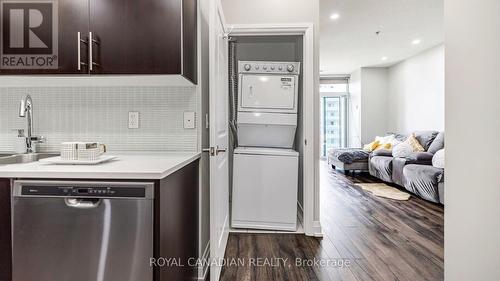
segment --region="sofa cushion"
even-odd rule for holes
[[[434,131],[416,131],[414,134],[419,143],[421,144],[424,149],[424,151],[427,151],[430,146],[438,134],[440,132]]]
[[[432,163],[434,155],[432,153],[426,152],[416,152],[406,157],[408,161],[408,162],[422,164],[426,164],[430,165]]]
[[[419,165],[411,164],[405,166],[403,171],[404,179],[404,187],[409,191],[425,199],[436,203],[440,202],[438,185],[443,174],[444,170],[436,167],[425,165]]]
[[[390,157],[394,156],[392,154],[392,150],[386,149],[378,149],[371,153],[373,154],[370,155],[375,156],[386,156]]]
[[[429,147],[427,151],[433,154],[434,154],[439,150],[444,148],[444,142],[445,134],[444,132],[440,132],[436,137],[432,143]]]
[[[432,165],[437,168],[441,168],[444,169],[445,167],[445,149],[441,149],[435,153],[432,159]]]
[[[374,156],[370,158],[369,167],[369,171],[371,175],[376,177],[384,181],[388,182],[392,182],[392,163],[393,157],[381,156]]]

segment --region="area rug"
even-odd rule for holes
[[[403,201],[408,200],[411,196],[411,195],[405,192],[401,191],[396,188],[395,188],[383,183],[359,183],[355,185],[357,185],[361,187],[364,190],[376,196],[386,198]]]

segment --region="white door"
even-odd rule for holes
[[[228,41],[225,35],[225,27],[221,8],[217,1],[211,1],[214,5],[211,10],[210,29],[210,95],[209,99],[210,107],[209,111],[210,129],[210,212],[210,249],[211,259],[218,261],[224,258],[229,232],[229,157],[226,151],[229,144],[229,137],[228,102],[229,97],[228,88]],[[214,264],[210,269],[210,280],[215,281],[219,280],[222,268]]]

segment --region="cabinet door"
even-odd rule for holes
[[[93,66],[91,73],[108,74],[181,74],[181,7],[181,0],[90,0],[90,29],[95,40],[93,44],[93,61],[98,64]]]
[[[11,257],[11,206],[10,179],[0,179],[0,244],[0,280],[11,280],[11,268],[12,264]]]
[[[52,1],[35,2],[22,0],[13,2],[0,0],[0,6],[2,22],[0,52],[0,74],[81,74],[88,73],[87,67],[79,62],[87,63],[87,43],[82,43],[88,35],[89,18],[88,13],[88,0]],[[78,40],[78,33],[81,33],[81,41]]]
[[[183,24],[183,30],[182,28],[183,36],[183,44],[182,46],[183,50],[182,54],[183,56],[182,61],[183,59],[182,73],[184,77],[188,79],[195,84],[197,84],[197,16],[197,0],[183,0],[183,7],[182,5],[183,13],[183,18],[182,16]]]

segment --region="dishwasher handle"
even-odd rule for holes
[[[83,209],[91,209],[96,208],[100,205],[101,201],[101,199],[89,198],[65,198],[64,201],[66,205],[67,206],[72,208]]]

